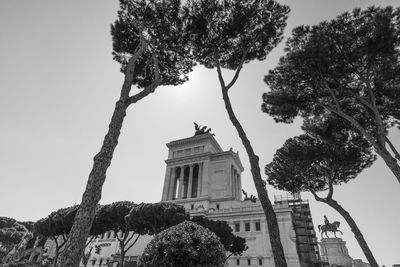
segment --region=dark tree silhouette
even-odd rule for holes
[[[291,123],[295,117],[300,116],[305,119],[313,119],[324,121],[328,117],[335,117],[334,120],[342,120],[343,129],[352,134],[361,134],[382,158],[400,183],[400,155],[388,137],[388,130],[394,126],[399,126],[400,110],[400,41],[400,8],[394,9],[390,7],[383,8],[371,7],[365,10],[355,9],[352,13],[347,12],[328,22],[323,22],[315,26],[301,26],[294,29],[292,33],[292,37],[288,39],[285,50],[287,54],[280,59],[279,65],[265,76],[265,81],[272,91],[263,94],[263,101],[262,110],[274,117],[277,122]]]
[[[6,260],[8,255],[14,248],[18,248],[25,239],[32,239],[33,235],[31,225],[34,223],[28,222],[19,222],[12,218],[4,217],[0,217],[0,262]]]
[[[242,255],[243,252],[249,248],[246,245],[246,241],[244,238],[237,236],[232,233],[232,229],[226,221],[216,220],[217,221],[211,220],[203,216],[196,216],[191,219],[191,221],[196,223],[210,230],[220,238],[220,241],[223,245],[225,249],[229,254],[225,259],[226,260],[233,255],[238,256]]]
[[[189,221],[185,221],[177,225],[171,227],[155,235],[154,237],[146,247],[139,261],[139,266],[144,267],[175,266],[188,266],[207,267],[211,266],[216,267],[221,267],[225,266],[225,250],[218,237],[211,231],[195,223]]]
[[[256,154],[241,124],[235,114],[228,93],[237,80],[244,64],[256,59],[264,60],[266,56],[281,40],[283,31],[286,25],[286,21],[289,8],[274,1],[270,0],[246,1],[221,1],[205,0],[201,1],[189,0],[186,9],[186,14],[189,24],[188,28],[191,32],[190,36],[194,56],[196,61],[208,68],[216,68],[224,102],[228,115],[240,138],[245,148],[249,158],[253,180],[267,220],[270,242],[276,267],[287,266],[282,245],[280,239],[279,229],[275,214],[262,178],[259,163],[259,158]],[[226,83],[222,73],[222,67],[234,71],[234,76],[230,82]]]
[[[38,220],[34,225],[34,231],[38,234],[45,238],[49,238],[54,241],[55,245],[55,255],[53,260],[54,264],[57,260],[61,251],[65,245],[69,237],[69,234],[74,221],[75,216],[78,209],[77,205],[71,207],[63,208],[53,212],[45,218]]]
[[[186,44],[185,31],[185,25],[181,18],[180,0],[120,0],[120,11],[118,11],[118,19],[111,28],[111,33],[113,37],[113,58],[121,64],[121,69],[125,76],[119,99],[116,103],[109,127],[99,153],[95,156],[93,166],[88,179],[87,185],[68,240],[65,251],[56,265],[60,267],[78,267],[95,214],[96,207],[101,197],[101,192],[106,176],[106,172],[111,163],[126,113],[127,108],[153,92],[160,85],[174,85],[181,84],[187,80],[187,74],[191,71],[193,63]],[[141,90],[135,94],[131,94],[131,85],[135,85]]]
[[[320,139],[311,137],[308,135],[301,135],[296,137],[288,139],[281,148],[277,150],[272,162],[265,166],[265,171],[268,176],[268,183],[279,189],[288,191],[292,193],[307,191],[312,193],[317,201],[323,202],[331,207],[341,214],[349,225],[365,255],[371,266],[375,267],[379,267],[360,230],[355,222],[348,212],[333,198],[333,186],[343,184],[354,178],[363,170],[371,165],[376,158],[372,153],[367,141],[360,137],[351,138],[344,136],[334,142],[321,141]],[[320,196],[317,192],[328,191],[325,197]]]
[[[94,223],[102,226],[103,232],[112,231],[114,232],[119,243],[119,247],[121,252],[119,266],[124,267],[124,260],[126,252],[136,243],[140,235],[131,229],[125,219],[125,217],[129,214],[130,210],[136,206],[133,202],[125,201],[119,201],[121,202],[116,202],[102,206],[99,210]]]
[[[171,203],[142,203],[134,207],[126,218],[126,220],[130,228],[142,235],[146,234],[149,235],[154,235],[170,227],[189,219],[189,215],[186,211],[183,206],[178,205]]]

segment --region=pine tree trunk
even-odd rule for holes
[[[94,158],[94,165],[89,177],[87,186],[82,198],[82,201],[75,217],[75,221],[71,230],[69,239],[64,250],[70,253],[62,253],[59,263],[56,265],[61,267],[68,266],[74,267],[79,266],[80,258],[84,249],[95,214],[97,204],[101,198],[101,190],[106,177],[106,172],[111,163],[114,150],[118,143],[118,139],[128,105],[119,99],[116,105],[109,127],[109,131],[105,137],[101,150]]]
[[[356,223],[348,212],[340,205],[339,205],[337,201],[331,199],[329,200],[323,201],[316,199],[318,201],[323,202],[327,204],[337,211],[346,221],[350,227],[357,241],[361,248],[371,267],[379,267],[368,245]]]
[[[120,247],[121,255],[119,265],[119,267],[123,267],[124,266],[124,262],[125,254],[123,242],[121,244],[120,242]]]
[[[236,117],[233,111],[229,97],[228,92],[222,88],[223,98],[227,112],[232,123],[236,129],[248,155],[250,163],[252,176],[257,192],[259,198],[266,217],[267,225],[269,233],[271,247],[275,263],[275,267],[287,267],[286,261],[282,244],[280,238],[280,233],[278,224],[274,210],[272,204],[269,199],[267,191],[265,187],[265,183],[262,178],[261,173],[259,166],[259,157],[255,153],[248,138],[247,137],[242,126]]]
[[[114,151],[118,143],[118,140],[125,116],[126,116],[126,111],[130,104],[135,103],[144,97],[153,92],[158,83],[150,90],[146,88],[134,96],[133,102],[129,95],[131,88],[137,59],[143,54],[145,47],[140,47],[129,61],[125,78],[121,91],[120,98],[116,103],[107,134],[104,139],[100,152],[94,158],[94,163],[88,179],[87,185],[82,197],[82,201],[75,217],[74,223],[69,234],[69,238],[57,264],[58,267],[79,267],[80,261],[89,233],[95,214],[97,204],[101,198],[101,192],[106,176],[106,172],[111,163]]]

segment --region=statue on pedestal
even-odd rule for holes
[[[327,234],[327,232],[333,232],[335,237],[336,238],[337,238],[336,233],[337,232],[341,233],[342,236],[344,234],[338,229],[340,225],[340,223],[339,221],[335,221],[332,223],[331,224],[325,214],[324,217],[324,225],[318,225],[319,232],[321,232],[321,238],[323,238],[323,234],[325,233],[326,237],[329,238]]]

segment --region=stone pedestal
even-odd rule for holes
[[[345,241],[344,241],[340,238],[322,238],[320,243],[319,241],[321,255],[322,256],[320,257],[329,262],[330,266],[336,266],[351,267],[352,265],[353,259],[349,256]]]

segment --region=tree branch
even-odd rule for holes
[[[152,56],[152,60],[154,64],[155,74],[155,78],[151,84],[147,86],[140,92],[134,95],[129,97],[127,101],[129,105],[135,103],[151,93],[153,93],[157,87],[161,84],[162,79],[161,78],[159,67],[159,61],[156,55],[153,52]]]
[[[326,199],[324,198],[319,197],[314,190],[310,189],[309,188],[309,192],[311,192],[314,197],[317,201],[326,202]]]
[[[138,233],[137,236],[135,240],[133,242],[126,250],[126,252],[137,242],[140,236]],[[132,237],[134,236],[133,234]]]
[[[328,183],[329,189],[328,194],[326,198],[328,201],[332,199],[333,191],[333,183],[332,179],[328,178]]]
[[[376,103],[376,99],[374,94],[372,90],[371,84],[368,82],[369,81],[362,76],[361,76],[363,81],[366,85],[368,90],[369,96],[372,103],[373,111],[378,132],[378,139],[381,145],[384,146],[385,142],[385,131],[382,119],[378,110]]]
[[[116,233],[116,237],[119,242],[122,242],[121,238],[119,236],[119,231],[115,231]],[[121,231],[121,233],[122,233],[122,232]]]
[[[86,241],[85,248],[91,243],[95,236],[91,236],[87,242]]]
[[[387,142],[389,146],[393,153],[394,153],[395,157],[399,162],[400,160],[400,155],[399,153],[392,143],[386,135],[385,138],[386,144]]]
[[[344,112],[342,111],[337,110],[326,104],[318,103],[316,104],[322,107],[323,107],[329,111],[334,113],[350,122],[351,124],[359,130],[361,134],[363,134],[368,141],[373,145],[376,150],[380,152],[382,150],[381,149],[374,139],[372,135],[371,135],[353,118]]]
[[[337,109],[338,110],[342,112],[342,110],[340,106],[339,102],[333,90],[328,84],[325,79],[321,77],[320,79],[321,79],[323,84],[328,90],[332,97],[334,101],[335,105]]]

